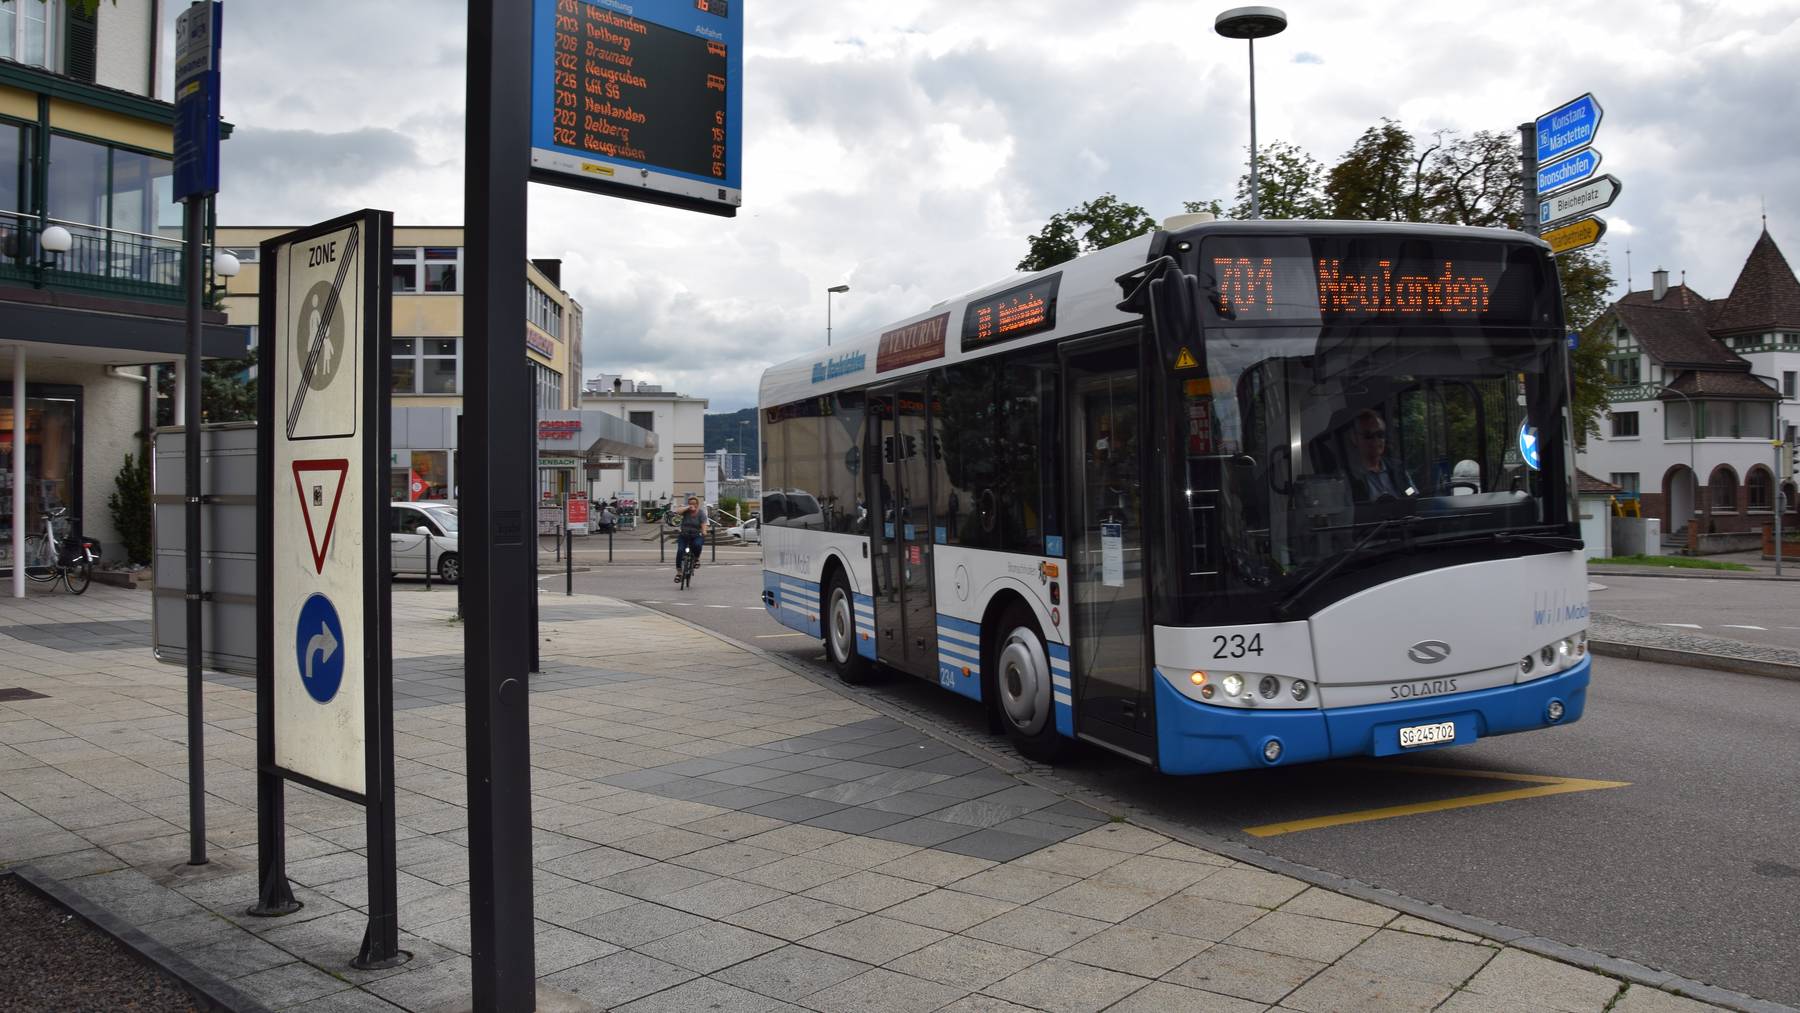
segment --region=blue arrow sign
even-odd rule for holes
[[[1544,165],[1540,165],[1537,177],[1537,192],[1541,196],[1569,185],[1581,182],[1593,176],[1601,165],[1602,155],[1597,149],[1586,149]]]
[[[1603,111],[1593,94],[1589,93],[1536,119],[1537,157],[1540,165],[1588,146],[1592,143],[1602,118]]]
[[[1518,446],[1521,457],[1526,466],[1535,471],[1540,469],[1541,463],[1540,449],[1537,430],[1526,422],[1521,424],[1518,435]]]
[[[320,703],[327,703],[334,697],[341,684],[345,668],[346,647],[341,622],[334,606],[323,594],[315,593],[308,598],[301,608],[295,631],[296,656],[303,684],[311,697]]]

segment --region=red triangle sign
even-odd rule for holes
[[[321,460],[295,460],[292,467],[316,572],[321,573],[333,533],[338,507],[346,484],[349,464],[347,458]]]

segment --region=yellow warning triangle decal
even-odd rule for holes
[[[1174,367],[1175,369],[1180,370],[1197,368],[1198,363],[1194,356],[1186,346],[1182,346],[1179,351]]]

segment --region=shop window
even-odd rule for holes
[[[82,516],[80,451],[81,389],[73,386],[28,384],[24,415],[25,493],[25,522],[28,533],[41,533],[47,515],[60,508],[67,511],[57,530],[59,537],[67,536]],[[11,538],[13,499],[13,472],[19,445],[15,436],[15,409],[11,397],[10,383],[0,393],[0,567],[10,567],[12,558]]]
[[[397,451],[390,472],[390,498],[395,501],[411,501],[448,500],[453,498],[450,471],[450,452],[446,450]]]

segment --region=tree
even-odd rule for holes
[[[126,454],[115,481],[115,492],[108,497],[108,504],[115,530],[119,532],[127,562],[147,565],[151,561],[152,537],[152,509],[150,471],[144,459]]]
[[[1017,265],[1018,270],[1030,272],[1043,270],[1072,259],[1083,253],[1108,247],[1151,231],[1156,223],[1142,206],[1124,202],[1112,193],[1106,193],[1073,208],[1053,215],[1040,232],[1028,238],[1028,253]]]
[[[1324,189],[1325,167],[1297,145],[1278,140],[1261,147],[1259,152],[1257,190],[1261,213],[1264,218],[1281,219],[1314,219],[1328,216]],[[1237,202],[1230,210],[1229,217],[1236,219],[1250,218],[1250,179],[1247,172],[1239,178],[1236,191]]]
[[[1384,118],[1380,126],[1369,127],[1328,173],[1324,187],[1331,217],[1348,220],[1387,221],[1424,221],[1425,167],[1442,146],[1441,135],[1421,151],[1415,139],[1394,120]]]
[[[1427,189],[1423,220],[1481,227],[1518,228],[1522,212],[1522,177],[1516,135],[1480,130],[1471,136],[1439,135],[1439,146],[1424,163]]]
[[[250,376],[257,363],[257,350],[251,349],[243,359],[214,359],[202,361],[202,419],[205,424],[257,420],[257,384]],[[159,370],[158,397],[166,400],[164,409],[159,412],[158,425],[172,424],[176,369],[185,369],[185,364],[176,364],[173,368]]]
[[[1577,445],[1585,444],[1587,437],[1599,434],[1601,418],[1608,406],[1607,389],[1610,383],[1606,367],[1612,335],[1604,324],[1610,304],[1609,294],[1615,283],[1610,271],[1610,263],[1601,253],[1601,246],[1558,256],[1556,262],[1563,293],[1566,321],[1572,331],[1580,334],[1576,348],[1571,354],[1571,368],[1574,379],[1571,409]]]

